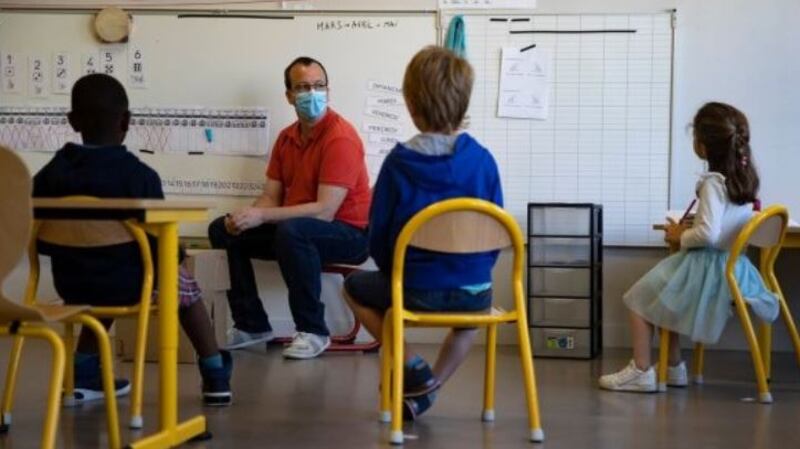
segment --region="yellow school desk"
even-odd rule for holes
[[[761,343],[761,351],[767,377],[768,379],[771,375],[771,359],[772,337],[772,325],[763,323],[760,327],[760,332],[759,339]],[[787,228],[785,237],[782,248],[800,248],[800,224],[791,219]],[[666,225],[662,223],[653,225],[653,229],[662,231],[666,229]],[[763,272],[763,265],[765,262],[763,258],[764,254],[760,255],[760,265],[759,269]]]
[[[132,443],[129,448],[164,448],[173,447],[206,432],[205,416],[200,415],[183,422],[178,423],[177,394],[178,305],[178,223],[182,221],[205,221],[211,204],[204,202],[188,201],[118,199],[75,199],[39,198],[33,200],[34,215],[35,219],[121,220],[132,219],[144,224],[148,232],[158,237],[159,347],[160,399],[160,432]]]

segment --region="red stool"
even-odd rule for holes
[[[356,343],[355,340],[361,328],[360,322],[354,318],[354,322],[352,327],[346,334],[331,336],[331,344],[326,350],[326,352],[374,352],[378,350],[380,346],[379,342],[374,340],[370,342],[362,343]],[[344,278],[350,274],[360,270],[358,267],[349,265],[325,265],[322,270],[323,273],[339,274]],[[270,342],[285,344],[292,342],[292,337],[278,337]]]

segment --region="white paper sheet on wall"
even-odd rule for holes
[[[146,73],[147,65],[145,57],[145,52],[142,48],[134,47],[129,51],[128,55],[129,65],[128,69],[129,77],[129,86],[133,88],[138,88],[140,89],[147,88],[148,82],[147,71]]]
[[[21,82],[24,77],[21,72],[22,68],[20,65],[22,63],[18,54],[6,51],[4,52],[0,52],[0,70],[2,70],[2,91],[8,93],[20,93],[22,90],[22,86]]]
[[[411,119],[406,108],[401,86],[393,83],[375,80],[368,80],[367,85],[367,94],[362,125],[362,134],[365,148],[367,169],[371,186],[375,183],[385,158],[398,142],[408,137],[407,133],[412,133]]]
[[[505,47],[502,51],[501,72],[498,105],[498,116],[502,117],[517,118],[546,119],[548,115],[548,69],[546,61],[535,49],[521,50],[517,48]]]
[[[41,98],[49,95],[49,75],[47,62],[43,55],[34,55],[29,58],[29,78],[28,82],[29,88],[29,96]]]
[[[86,75],[100,72],[99,55],[97,51],[93,51],[82,54],[81,67],[81,75]]]
[[[71,68],[71,56],[69,52],[63,51],[53,54],[53,71],[52,75],[53,87],[53,93],[61,95],[69,95],[74,81]]]

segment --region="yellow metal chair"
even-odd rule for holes
[[[769,324],[761,324],[759,339],[757,338],[747,308],[734,276],[735,263],[750,244],[761,249],[760,273],[768,289],[778,296],[780,310],[794,346],[798,363],[800,363],[800,338],[790,311],[781,290],[774,272],[774,265],[783,243],[788,222],[788,212],[784,206],[774,205],[755,215],[740,232],[730,251],[730,255],[725,270],[725,276],[732,295],[735,310],[740,319],[750,350],[754,366],[760,403],[772,403],[772,397],[767,384],[771,346]],[[659,388],[662,392],[666,390],[668,352],[669,348],[668,330],[662,328],[661,332],[658,374]],[[702,383],[702,377],[704,357],[704,346],[698,342],[695,346],[692,370],[695,382]]]
[[[148,324],[151,311],[155,309],[151,304],[153,285],[153,265],[150,247],[145,230],[132,221],[52,220],[35,220],[34,226],[28,249],[30,268],[25,300],[26,304],[36,304],[40,274],[40,268],[37,241],[69,247],[84,248],[99,247],[134,242],[138,244],[143,270],[142,288],[138,303],[130,306],[100,307],[91,307],[85,312],[98,319],[137,318],[137,335],[133,366],[132,387],[130,401],[130,427],[136,429],[143,428],[142,408],[144,364]],[[66,367],[64,382],[65,405],[74,405],[74,375],[73,356],[74,342],[74,326],[66,324],[64,339],[67,350]],[[12,353],[12,360],[18,359],[20,352],[15,344]]]
[[[13,394],[23,337],[39,338],[47,341],[53,350],[47,410],[41,444],[41,448],[54,448],[61,397],[60,391],[65,369],[65,344],[47,324],[61,322],[70,326],[77,323],[92,329],[97,336],[103,368],[102,373],[104,389],[109,398],[107,405],[107,421],[110,447],[117,448],[121,446],[114,390],[111,349],[108,337],[101,323],[91,316],[84,314],[88,307],[82,306],[39,305],[19,304],[9,300],[0,290],[0,335],[13,336],[13,347],[4,390],[0,428],[3,432],[8,431],[12,421]],[[31,180],[24,164],[13,152],[0,145],[0,249],[0,285],[14,268],[21,256],[31,231],[32,223]]]
[[[531,345],[528,335],[527,315],[522,283],[525,256],[522,234],[513,218],[501,208],[490,202],[469,198],[455,198],[435,203],[418,212],[403,228],[395,244],[391,285],[392,293],[392,308],[387,311],[383,334],[384,349],[381,364],[381,421],[391,421],[391,444],[402,444],[403,356],[404,327],[449,327],[468,326],[487,327],[485,378],[482,420],[494,421],[494,394],[497,329],[498,324],[516,322],[529,420],[530,441],[543,442],[544,434],[541,427]],[[511,246],[514,253],[511,281],[515,306],[513,311],[507,311],[494,307],[482,313],[445,312],[427,313],[411,311],[404,308],[403,289],[403,274],[407,246],[445,253],[471,253],[497,250]]]

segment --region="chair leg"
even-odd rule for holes
[[[65,363],[63,385],[63,405],[67,407],[72,407],[76,406],[74,391],[75,386],[74,379],[74,355],[75,347],[74,323],[65,323],[64,335],[65,359]]]
[[[9,362],[6,374],[5,386],[2,403],[2,414],[0,417],[0,426],[4,431],[12,424],[12,412],[16,382],[24,339],[22,336],[17,335],[13,339],[12,349],[9,358]]]
[[[735,300],[736,310],[741,322],[750,350],[755,372],[759,397],[759,401],[763,403],[772,403],[772,397],[767,384],[765,370],[758,339],[757,338],[750,318],[743,300],[738,290],[735,295]]]
[[[403,379],[404,375],[403,368],[404,358],[403,335],[403,323],[399,320],[399,324],[392,318],[391,341],[392,350],[391,403],[391,424],[390,443],[394,445],[402,445],[404,441],[402,426],[403,420],[402,410],[403,396]],[[401,313],[401,310],[394,313]]]
[[[138,316],[137,323],[137,331],[133,366],[132,387],[130,401],[130,417],[129,427],[132,429],[141,429],[143,426],[142,405],[143,401],[143,386],[145,355],[150,312],[148,310]]]
[[[526,395],[529,420],[530,441],[536,442],[540,442],[544,441],[544,433],[541,426],[538,401],[538,394],[536,386],[531,345],[528,334],[529,331],[521,320],[517,321],[518,333],[518,339],[522,369]]]
[[[56,332],[49,328],[43,326],[31,327],[20,331],[32,337],[44,339],[49,343],[52,349],[52,358],[50,382],[48,394],[48,403],[41,444],[42,449],[50,449],[55,447],[55,440],[60,409],[61,390],[63,381],[65,362],[65,349],[62,340]]]
[[[759,346],[761,351],[761,355],[763,360],[766,379],[769,381],[771,377],[771,360],[772,338],[772,326],[768,323],[762,323],[759,325],[758,336]]]
[[[657,377],[658,385],[658,391],[662,392],[667,391],[667,376],[668,360],[670,340],[670,331],[665,328],[661,328],[660,332],[659,349],[659,361]]]
[[[95,335],[98,343],[99,353],[101,361],[101,370],[107,413],[107,426],[110,449],[119,449],[121,446],[121,440],[118,422],[118,418],[117,403],[115,391],[112,353],[108,335],[103,325],[94,317],[87,315],[78,315],[74,319],[79,322],[85,327],[91,329]]]
[[[779,302],[783,319],[793,344],[798,365],[800,366],[800,335],[798,335],[798,331],[789,308],[782,294],[779,294]]]
[[[701,342],[696,343],[694,348],[692,370],[693,368],[693,380],[695,384],[702,384],[704,381],[703,377],[704,361],[704,346]]]
[[[391,397],[390,393],[391,385],[392,353],[391,336],[391,322],[387,318],[384,322],[384,327],[382,331],[383,335],[382,339],[383,343],[381,353],[380,401],[380,411],[379,418],[380,422],[388,423],[391,422]]]
[[[482,418],[483,422],[493,422],[495,418],[495,408],[494,404],[495,396],[496,351],[497,331],[497,324],[489,324],[486,329],[486,354],[484,384],[484,400]]]

